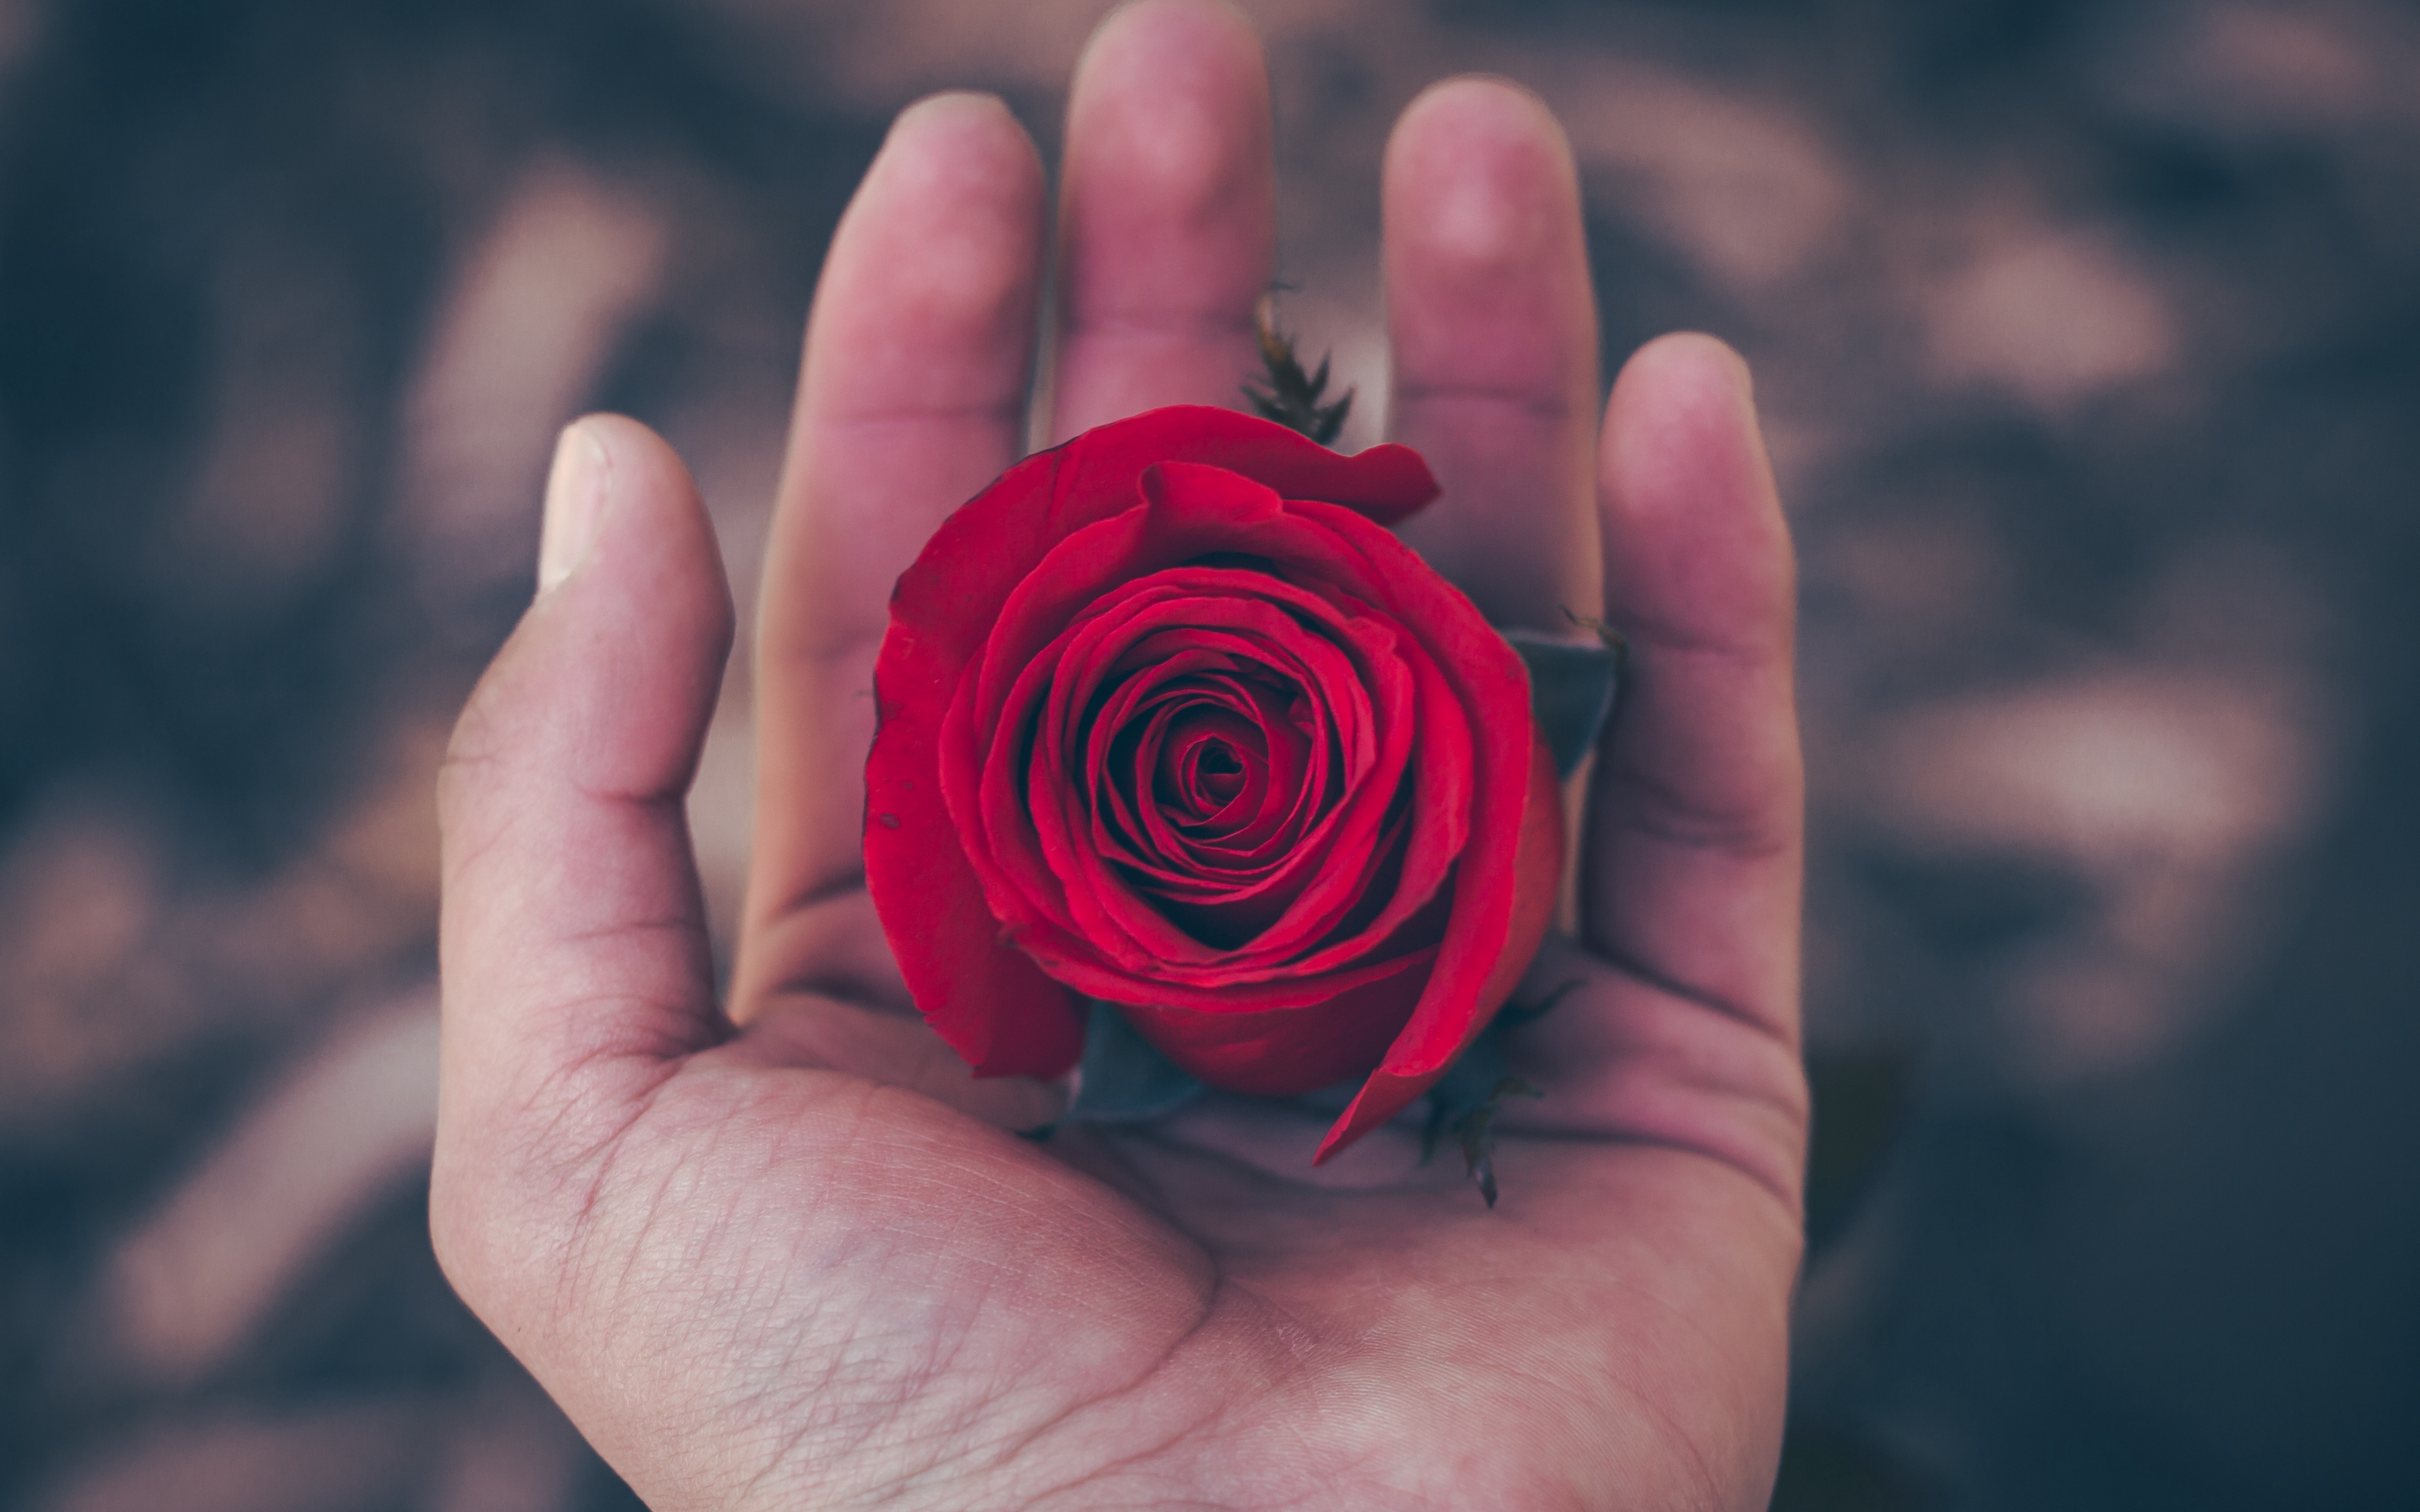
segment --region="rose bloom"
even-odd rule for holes
[[[1080,1055],[1087,997],[1111,1003],[1167,1058],[1214,1088],[1283,1097],[1360,1076],[1361,1089],[1319,1149],[1320,1160],[1418,1099],[1487,1024],[1523,974],[1552,917],[1562,867],[1561,807],[1553,760],[1534,723],[1523,661],[1469,601],[1386,529],[1434,499],[1437,484],[1416,452],[1388,444],[1344,457],[1279,424],[1217,408],[1173,406],[1099,427],[1017,464],[945,521],[897,584],[875,676],[880,725],[867,764],[866,872],[871,894],[917,1008],[978,1074],[1059,1075]]]

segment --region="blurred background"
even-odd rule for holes
[[[2420,1388],[2420,10],[2386,0],[1244,0],[1266,34],[1276,84],[1288,317],[1364,392],[1347,447],[1375,439],[1384,378],[1374,269],[1377,160],[1393,113],[1439,75],[1490,69],[1539,90],[1570,128],[1583,170],[1607,373],[1644,338],[1681,325],[1717,332],[1749,355],[1804,558],[1802,649],[1813,799],[1808,1016],[1819,1128],[1783,1509],[2405,1506]],[[637,1504],[446,1288],[424,1232],[434,1068],[432,774],[455,710],[529,594],[541,478],[556,426],[586,408],[623,409],[663,429],[697,471],[748,611],[804,315],[827,236],[893,111],[934,86],[995,88],[1051,151],[1068,69],[1102,0],[0,0],[0,1508],[62,1512],[594,1512]],[[691,807],[718,920],[732,918],[748,829],[750,712],[742,645]]]

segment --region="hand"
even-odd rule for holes
[[[1497,1158],[1507,1196],[1489,1212],[1450,1157],[1420,1168],[1415,1134],[1390,1126],[1315,1172],[1306,1164],[1325,1120],[1218,1099],[1148,1129],[1017,1139],[1059,1109],[1054,1088],[974,1079],[911,1013],[860,880],[861,772],[871,730],[869,675],[891,583],[939,518],[1019,455],[1044,257],[1042,172],[1032,147],[996,100],[944,95],[903,114],[843,221],[817,293],[768,563],[759,644],[760,825],[729,1018],[721,1013],[682,807],[733,627],[717,550],[688,478],[663,444],[632,422],[593,417],[567,431],[550,488],[540,594],[467,708],[443,778],[445,1056],[433,1208],[438,1250],[455,1285],[655,1507],[1761,1507],[1777,1458],[1807,1109],[1795,1026],[1802,791],[1792,709],[1791,557],[1738,360],[1708,338],[1668,337],[1631,360],[1593,436],[1596,337],[1571,155],[1542,106],[1501,83],[1457,81],[1408,108],[1387,152],[1384,219],[1397,437],[1426,454],[1446,493],[1410,535],[1495,620],[1546,625],[1599,606],[1632,639],[1631,684],[1589,795],[1578,940],[1550,944],[1520,996],[1580,983],[1512,1041],[1516,1066],[1547,1095],[1511,1113]],[[1263,62],[1244,23],[1207,0],[1151,0],[1118,13],[1085,54],[1069,105],[1051,439],[1165,402],[1231,403],[1254,363],[1249,313],[1272,273],[1272,172]]]

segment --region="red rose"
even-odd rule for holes
[[[1463,595],[1386,529],[1435,498],[1437,486],[1418,454],[1390,444],[1343,457],[1280,425],[1218,409],[1176,406],[1105,425],[1018,464],[947,519],[898,582],[876,672],[880,722],[868,763],[867,884],[915,1002],[939,1033],[982,1074],[1060,1075],[1081,1051],[1084,996],[1112,1003],[1169,1059],[1213,1087],[1281,1097],[1366,1074],[1365,1085],[1319,1149],[1320,1159],[1418,1099],[1485,1026],[1522,975],[1550,919],[1562,869],[1561,805],[1552,759],[1534,725],[1523,661]]]

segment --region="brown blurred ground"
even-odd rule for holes
[[[1608,364],[1665,328],[1713,329],[1750,355],[1804,555],[1805,699],[1815,799],[1809,1009],[1822,1127],[1786,1506],[2219,1507],[2392,1505],[2420,1386],[2420,983],[2402,932],[2420,913],[2420,12],[2381,1],[2062,4],[1247,1],[1268,33],[1278,88],[1289,312],[1370,396],[1379,393],[1375,163],[1392,113],[1435,76],[1487,68],[1538,88],[1569,124],[1583,165]],[[0,0],[0,1507],[323,1512],[629,1504],[437,1274],[421,1217],[433,1072],[431,773],[454,708],[527,595],[539,481],[554,427],[584,408],[622,408],[663,428],[697,470],[747,606],[803,314],[825,237],[893,110],[930,86],[998,88],[1049,147],[1065,72],[1099,0],[362,3]],[[692,805],[709,892],[726,920],[745,852],[749,710],[734,676]]]

